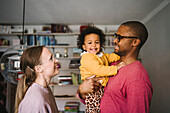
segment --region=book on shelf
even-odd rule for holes
[[[25,40],[24,42],[25,44],[25,41],[27,41],[27,45],[32,45],[30,46],[37,45],[56,45],[56,39],[54,37],[50,36],[46,36],[36,35],[38,36],[34,35],[29,35],[28,34],[27,39],[23,39]]]
[[[80,59],[72,59],[69,64],[69,69],[78,69],[80,65]]]
[[[74,85],[78,85],[82,83],[81,76],[81,74],[77,73],[71,72],[72,84]]]
[[[71,76],[60,76],[58,77],[59,83],[59,85],[71,85],[72,84],[72,80]]]
[[[28,35],[27,38],[27,44],[31,46],[35,45],[35,36],[33,35]]]
[[[55,45],[56,43],[56,41],[54,37],[48,36],[36,36],[36,45]]]
[[[79,112],[79,108],[80,104],[81,103],[72,101],[70,102],[66,102],[65,107],[63,108],[65,108],[64,112],[67,113],[78,113]]]
[[[64,76],[60,76],[58,77],[59,83],[58,85],[78,85],[82,83],[81,79],[81,75],[78,73],[71,72],[70,75]]]
[[[82,50],[77,48],[73,48],[73,57],[80,57],[80,55],[82,52]]]

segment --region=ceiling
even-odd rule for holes
[[[118,25],[125,21],[130,20],[138,20],[144,22],[148,21],[151,18],[158,12],[167,4],[169,0],[25,0],[26,6],[25,9],[25,24],[49,24],[53,23],[62,24],[67,24],[72,25],[83,24],[92,23],[100,25]],[[24,0],[0,0],[0,24],[22,24],[23,20],[23,2]]]

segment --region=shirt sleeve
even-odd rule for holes
[[[108,54],[109,53],[105,53],[105,55],[107,58],[109,62],[109,63],[118,61],[119,59],[120,61],[120,56],[114,53]]]
[[[84,54],[82,57],[81,62],[81,66],[83,67],[95,75],[100,76],[107,76],[116,75],[117,73],[117,67],[115,66],[109,66],[101,65],[96,56],[92,54]],[[83,69],[81,69],[82,73],[80,74],[83,74]]]
[[[149,113],[149,108],[151,101],[152,95],[152,91],[150,86],[148,85],[150,84],[147,84],[146,80],[142,79],[144,80],[138,80],[133,82],[127,86],[127,113]]]

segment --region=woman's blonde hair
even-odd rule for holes
[[[16,93],[15,102],[15,113],[18,113],[19,104],[20,104],[24,97],[27,90],[35,80],[36,79],[36,75],[34,69],[34,67],[39,64],[40,64],[41,60],[41,56],[43,49],[44,46],[32,46],[34,47],[27,48],[23,53],[20,59],[20,68],[23,73],[23,74],[19,81],[18,82]]]

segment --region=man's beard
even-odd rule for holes
[[[121,57],[122,56],[124,56],[123,53],[118,51],[119,52],[115,52],[115,51],[113,52]]]

